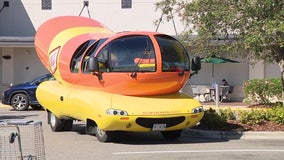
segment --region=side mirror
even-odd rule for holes
[[[99,70],[99,65],[98,61],[96,57],[90,57],[89,59],[88,66],[88,70],[91,72],[98,72]]]
[[[192,58],[191,69],[193,71],[199,71],[201,68],[201,60],[199,56],[196,56]]]
[[[41,82],[40,81],[36,81],[35,84],[36,85],[38,86]]]

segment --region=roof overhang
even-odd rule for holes
[[[4,36],[0,36],[0,47],[34,47],[34,37],[14,37]]]

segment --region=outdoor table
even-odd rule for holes
[[[218,89],[219,89],[218,91],[220,99],[219,100],[221,103],[223,100],[223,96],[227,95],[229,90],[230,86],[219,86]],[[210,88],[209,91],[210,99],[214,101],[216,101],[215,92],[216,94],[216,88]]]

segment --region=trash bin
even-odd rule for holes
[[[17,159],[24,160],[45,160],[45,155],[44,140],[42,126],[42,122],[40,121],[0,121],[0,159],[3,160],[19,160]]]

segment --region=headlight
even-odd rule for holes
[[[198,106],[200,107],[197,107],[193,109],[192,108],[192,113],[196,113],[203,112],[204,111],[203,106]]]
[[[111,115],[125,116],[128,116],[128,113],[125,111],[117,109],[108,109],[106,112],[106,114]]]

